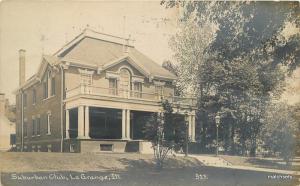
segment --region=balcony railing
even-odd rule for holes
[[[161,95],[157,93],[149,93],[137,91],[112,88],[99,87],[83,85],[80,85],[72,89],[66,91],[66,98],[69,98],[78,95],[97,95],[102,96],[113,97],[131,99],[141,100],[156,101],[161,101],[162,99],[166,99],[170,102],[176,104],[188,105],[195,106],[197,101],[195,97],[182,97],[170,95]]]

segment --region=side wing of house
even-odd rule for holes
[[[21,151],[60,151],[61,125],[61,74],[60,69],[56,66],[50,65],[48,61],[44,57],[37,73],[24,84],[18,91],[16,95],[16,140],[17,150]]]

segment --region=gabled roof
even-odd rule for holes
[[[133,40],[123,38],[101,33],[100,33],[87,29],[82,33],[80,34],[60,49],[53,55],[43,55],[41,63],[36,74],[29,78],[18,90],[29,86],[41,80],[46,70],[48,65],[53,66],[58,64],[62,62],[70,62],[75,64],[79,64],[83,66],[88,66],[97,69],[105,70],[106,69],[124,61],[125,60],[147,77],[152,78],[171,80],[175,80],[177,77],[173,74],[165,69],[145,55],[138,51],[132,44]]]
[[[60,59],[54,56],[44,55],[42,57],[42,62],[41,62],[39,67],[37,73],[35,74],[25,81],[25,83],[16,90],[12,92],[16,93],[18,89],[19,90],[25,88],[26,88],[37,82],[41,81],[42,78],[46,70],[48,65],[52,66],[57,64],[60,63]]]
[[[86,30],[86,31],[78,36],[64,47],[54,54],[58,57],[63,61],[68,61],[72,62],[76,61],[78,63],[91,66],[96,66],[103,69],[110,64],[115,64],[115,62],[122,62],[126,58],[130,60],[143,71],[146,72],[149,77],[171,79],[171,80],[176,79],[176,76],[165,69],[145,55],[138,51],[130,42],[131,41],[120,37],[116,37],[95,32],[90,30]]]

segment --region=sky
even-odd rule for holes
[[[169,38],[176,33],[178,27],[177,20],[179,14],[179,10],[175,8],[171,9],[167,9],[160,5],[160,1],[116,1],[84,1],[61,1],[55,0],[51,1],[25,0],[27,1],[13,0],[0,1],[0,93],[5,93],[11,103],[15,103],[15,97],[13,91],[17,89],[19,80],[18,73],[18,49],[26,49],[26,78],[30,77],[37,72],[37,69],[41,61],[42,54],[53,54],[64,45],[82,32],[87,27],[93,30],[114,35],[127,37],[131,34],[131,39],[135,40],[134,44],[136,48],[160,64],[165,60],[172,60],[172,52],[168,45]],[[300,101],[300,69],[295,72],[293,77],[288,79],[288,85],[287,89],[282,98],[290,104]],[[292,31],[288,28],[287,34]]]
[[[93,30],[118,36],[125,36],[135,40],[134,44],[136,48],[160,64],[164,61],[172,58],[172,52],[168,45],[169,37],[174,34],[176,30],[178,10],[174,9],[167,9],[160,5],[160,1],[125,1],[112,1],[110,2],[98,1],[23,1],[17,1],[11,0],[0,2],[0,92],[4,92],[11,102],[15,102],[15,98],[13,92],[18,86],[18,49],[26,49],[26,77],[27,79],[35,73],[41,61],[42,54],[53,54],[65,44],[81,33],[87,27]]]

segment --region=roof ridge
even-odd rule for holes
[[[87,32],[93,32],[100,35],[104,35],[116,38],[127,40],[127,39],[132,41],[136,41],[133,39],[127,38],[119,36],[114,35],[101,32],[97,31],[94,30],[89,28],[85,28],[83,32],[87,34],[89,33]]]
[[[89,28],[86,28],[83,33],[84,36],[82,37],[88,37],[97,39],[105,41],[112,42],[120,44],[129,46],[134,47],[133,42],[135,41],[134,39],[130,39],[130,34],[128,38],[117,36],[110,34],[100,32],[93,30]]]

